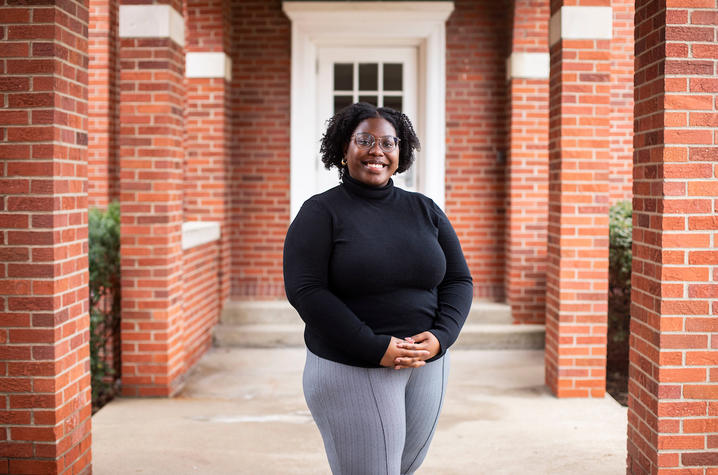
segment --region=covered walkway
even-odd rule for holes
[[[301,391],[301,375],[304,358],[304,349],[259,349],[213,348],[200,361],[191,373],[182,393],[177,398],[119,398],[93,416],[93,473],[101,475],[118,473],[167,474],[329,474],[319,434],[309,415]],[[446,402],[431,450],[419,474],[617,474],[626,471],[626,410],[609,396],[601,399],[559,399],[552,396],[544,382],[544,352],[540,350],[455,350],[451,353],[452,369]]]

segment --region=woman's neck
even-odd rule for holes
[[[342,181],[346,189],[352,193],[369,199],[382,199],[388,197],[393,191],[394,187],[393,180],[390,178],[386,185],[379,187],[371,186],[357,180],[350,176],[348,170],[344,170]]]

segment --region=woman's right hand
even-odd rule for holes
[[[399,339],[392,336],[390,342],[384,355],[379,364],[385,367],[392,367],[397,370],[402,368],[417,367],[423,366],[425,363],[424,359],[429,355],[429,351],[425,350],[417,350],[414,343]],[[401,364],[396,363],[398,358],[401,358]]]

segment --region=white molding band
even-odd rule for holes
[[[342,33],[351,36],[359,36],[371,24],[371,33],[376,33],[386,27],[395,32],[384,32],[383,35],[401,37],[412,31],[415,37],[423,37],[428,35],[432,23],[439,21],[443,24],[454,9],[453,1],[382,1],[378,6],[376,1],[283,1],[283,10],[294,24],[321,26],[325,29],[333,30],[333,34]],[[325,31],[312,31],[312,36],[325,36]]]
[[[439,1],[283,1],[283,10],[292,22],[290,188],[290,212],[293,219],[304,201],[315,193],[317,180],[315,168],[317,141],[321,134],[318,128],[321,121],[317,117],[318,91],[317,65],[319,48],[328,46],[337,47],[383,46],[387,47],[410,46],[417,48],[420,75],[418,97],[418,123],[413,125],[422,133],[422,158],[414,165],[419,168],[419,191],[430,197],[443,209],[445,202],[445,23],[454,8],[453,2]]]
[[[564,6],[551,17],[549,27],[549,45],[551,46],[561,39],[612,39],[612,24],[613,20],[611,7],[577,6]]]
[[[232,68],[231,67],[231,59],[226,53],[220,52],[186,52],[186,64],[185,73],[187,78],[224,78],[228,81],[231,81]]]
[[[506,68],[508,80],[521,78],[526,79],[548,79],[550,70],[550,54],[548,53],[513,52],[507,60]]]
[[[169,38],[181,46],[185,46],[185,28],[183,15],[168,5],[120,5],[119,16],[119,37],[124,38]]]
[[[219,222],[207,222],[191,221],[191,222],[182,222],[182,249],[185,250],[211,242],[216,241],[220,239],[220,226]]]

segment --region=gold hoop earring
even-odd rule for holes
[[[343,165],[341,166],[346,166],[347,164],[347,163],[346,159],[342,159],[341,164]]]

